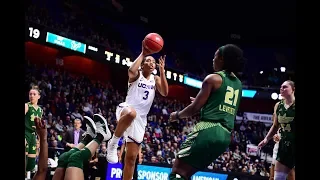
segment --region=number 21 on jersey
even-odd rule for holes
[[[230,105],[232,106],[236,106],[237,104],[237,102],[239,94],[239,89],[233,90],[235,89],[229,86],[227,86],[225,97],[224,103],[225,101],[225,103]]]

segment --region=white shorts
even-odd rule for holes
[[[126,142],[134,142],[138,144],[140,144],[143,140],[143,139],[145,132],[145,127],[146,127],[143,122],[144,122],[138,112],[137,113],[136,117],[131,124],[126,130],[124,133],[124,139],[126,139]],[[119,104],[116,109],[116,117],[117,121],[119,121],[122,110],[126,107],[130,107],[129,106],[128,104],[124,102]]]
[[[273,150],[272,163],[272,164],[276,164],[275,163],[276,160],[279,147],[279,142],[277,143],[275,143]]]

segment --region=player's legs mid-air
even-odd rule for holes
[[[68,163],[68,160],[71,155],[72,154],[84,148],[88,143],[92,141],[93,137],[97,136],[96,135],[96,127],[95,123],[90,117],[84,116],[84,120],[86,121],[87,130],[83,135],[81,142],[78,145],[67,152],[64,153],[60,155],[58,161],[58,165],[55,171],[53,178],[53,180],[63,180],[64,178],[65,171],[67,167]]]
[[[131,125],[137,114],[134,108],[128,106],[126,107],[122,107],[122,108],[118,106],[117,109],[117,114],[121,114],[120,115],[119,119],[117,116],[118,123],[112,138],[111,139],[108,143],[107,158],[110,163],[116,163],[118,162],[118,158],[117,153],[118,143],[120,139],[129,126]]]
[[[126,151],[125,160],[124,158],[125,164],[123,170],[123,178],[124,180],[128,179],[132,179],[133,176],[136,159],[139,152],[139,147],[143,137],[144,133],[144,128],[140,124],[141,120],[137,114],[134,108],[128,106],[123,103],[117,108],[116,116],[117,114],[118,123],[117,127],[112,139],[108,142],[107,157],[110,163],[118,163],[117,149],[118,145],[119,137],[123,137],[124,133],[127,138]]]
[[[58,166],[56,170],[54,175],[53,180],[61,180],[65,179],[67,180],[76,179],[80,179],[78,180],[84,179],[83,168],[83,161],[88,160],[94,154],[96,150],[99,146],[102,141],[108,141],[111,137],[111,133],[108,128],[107,122],[104,117],[98,114],[95,114],[93,120],[89,117],[85,116],[87,127],[87,131],[83,137],[82,141],[76,147],[65,153],[60,156],[58,162]]]

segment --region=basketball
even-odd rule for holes
[[[160,52],[163,47],[164,43],[163,39],[159,34],[155,33],[149,33],[144,39],[143,43],[145,48],[149,50],[150,52],[155,53]]]

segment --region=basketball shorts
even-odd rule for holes
[[[272,163],[274,165],[276,160],[279,147],[279,142],[275,143],[273,150]]]
[[[279,147],[276,160],[282,164],[286,166],[291,169],[295,167],[295,146],[294,141],[285,139],[286,138],[282,138],[279,143]]]
[[[36,154],[36,135],[34,131],[34,133],[26,132],[25,133],[25,152],[29,154]]]
[[[134,142],[138,144],[140,144],[143,140],[143,136],[144,138],[146,124],[143,122],[146,122],[146,117],[141,117],[138,111],[136,117],[131,124],[126,130],[124,133],[124,137],[126,140],[126,142]],[[129,107],[129,105],[128,104],[124,102],[125,103],[120,103],[117,107],[116,111],[116,115],[117,121],[119,121],[121,113],[124,108]]]
[[[192,132],[188,135],[186,140],[181,145],[180,150],[177,154],[177,158],[182,161],[186,163],[199,170],[203,170],[204,169],[217,158],[221,155],[226,151],[230,143],[231,139],[231,132],[224,127],[220,123],[206,122],[200,122],[196,124]]]

